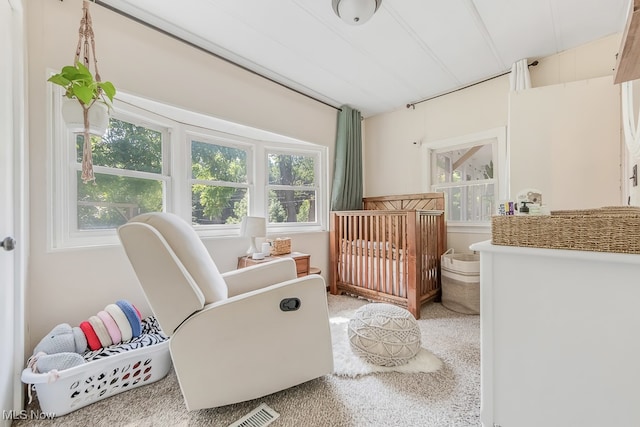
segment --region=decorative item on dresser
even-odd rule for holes
[[[250,240],[250,246],[246,253],[251,255],[262,252],[256,247],[256,238],[266,237],[266,217],[246,216],[242,220],[240,230],[241,237],[248,237]]]
[[[421,305],[430,300],[439,298],[441,290],[440,259],[446,248],[446,232],[444,216],[444,192],[363,198],[364,210],[332,212],[330,224],[330,288],[332,294],[346,293],[377,301],[392,303],[405,308],[418,319]]]
[[[551,215],[492,216],[492,243],[495,245],[558,249],[640,254],[640,207],[634,206],[608,206],[594,209],[576,210],[563,210],[551,211]]]
[[[283,258],[293,258],[296,264],[297,277],[302,277],[310,274],[311,267],[310,266],[310,256],[311,255],[299,252],[290,252],[290,253],[279,255],[272,255],[259,260],[254,259],[250,256],[243,256],[239,257],[237,267],[238,269],[260,264],[271,261]]]
[[[281,255],[291,253],[291,238],[277,238],[270,242],[271,246],[271,250],[270,251],[271,255]]]

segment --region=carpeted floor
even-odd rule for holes
[[[352,378],[330,375],[306,383],[253,401],[212,409],[188,412],[185,408],[175,375],[172,370],[167,377],[155,383],[119,394],[53,420],[15,420],[12,426],[123,426],[130,427],[165,426],[228,426],[264,402],[281,415],[271,426],[277,427],[293,426],[344,427],[418,427],[457,427],[480,426],[480,371],[479,316],[458,314],[448,310],[438,303],[429,303],[422,307],[420,323],[423,345],[442,361],[443,365],[438,371],[430,373],[377,373]],[[330,313],[356,309],[368,301],[345,296],[328,295]],[[38,408],[37,403],[29,406],[28,410]]]

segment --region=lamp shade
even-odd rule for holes
[[[351,25],[359,25],[364,23],[372,17],[379,7],[382,0],[332,0],[332,5],[335,13],[345,22]]]
[[[245,216],[241,222],[240,233],[242,237],[250,237],[251,245],[247,253],[251,253],[252,254],[259,251],[256,247],[256,237],[266,237],[266,219],[263,217],[249,216]]]

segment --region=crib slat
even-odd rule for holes
[[[372,285],[372,289],[378,289],[381,280],[380,277],[380,271],[381,273],[380,266],[378,260],[377,254],[374,253],[371,258],[371,260],[373,267],[374,279]],[[374,228],[374,232],[373,241],[378,240],[381,232],[380,217],[376,215],[373,218],[375,224]]]
[[[403,287],[404,281],[402,280],[402,276],[406,270],[402,265],[404,262],[404,258],[401,251],[401,241],[407,240],[403,238],[404,234],[404,225],[406,221],[406,215],[396,216],[396,222],[393,245],[392,256],[394,268],[393,270],[395,274],[393,294],[396,295],[403,296]]]
[[[331,293],[333,294],[337,293],[337,282],[340,271],[340,266],[341,262],[339,260],[342,256],[342,252],[338,245],[341,245],[340,238],[341,234],[339,229],[338,222],[340,218],[334,211],[330,215],[330,225],[329,246],[330,250],[329,257],[329,284]]]
[[[364,260],[364,271],[365,275],[363,281],[363,286],[367,288],[372,288],[372,281],[370,263],[370,257],[365,255]],[[368,242],[368,241],[372,241],[371,234],[372,236],[371,223],[371,217],[367,215],[362,217],[364,224],[364,240]]]
[[[355,268],[358,251],[354,227],[355,222],[355,218],[351,215],[349,218],[348,224],[350,236],[349,240],[350,244],[350,252],[348,268],[349,270],[349,277],[352,282],[358,283]]]
[[[357,232],[358,238],[358,253],[355,259],[355,266],[357,278],[357,283],[363,283],[363,272],[364,274],[363,265],[363,261],[367,251],[366,246],[366,242],[363,238],[361,228],[361,216],[356,216],[358,217],[354,217],[354,221]]]
[[[383,280],[379,289],[382,293],[390,293],[387,287],[388,283],[388,270],[389,264],[387,261],[386,247],[382,246],[380,253],[380,263],[382,267],[382,276]],[[389,238],[390,230],[390,222],[392,218],[392,215],[385,215],[382,222],[383,226],[383,233],[381,237],[380,241],[387,242]]]
[[[415,238],[417,234],[416,225],[416,212],[413,211],[408,212],[407,231],[408,236],[410,236],[407,249],[408,256],[406,296],[409,311],[415,316],[419,317],[420,306],[416,270],[416,244],[419,240]]]

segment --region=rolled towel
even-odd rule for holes
[[[112,318],[110,314],[103,310],[97,313],[97,317],[101,319],[109,334],[111,338],[113,344],[118,344],[121,342],[122,338],[120,330],[114,319]]]
[[[84,321],[80,323],[79,327],[85,335],[88,345],[91,350],[96,350],[101,348],[101,343],[90,322],[88,321]]]
[[[140,335],[142,327],[140,318],[138,316],[135,309],[132,304],[125,300],[120,300],[116,301],[116,305],[123,311],[127,318],[131,326],[132,332],[132,337],[137,337]]]
[[[115,304],[110,304],[105,307],[105,311],[113,318],[117,325],[120,330],[122,342],[126,342],[132,339],[132,331],[131,326],[126,316],[119,306]]]
[[[94,330],[100,341],[102,349],[112,345],[112,341],[108,331],[104,323],[99,317],[94,315],[95,316],[91,316],[88,320]]]
[[[132,304],[131,304],[135,311],[139,319],[142,320],[142,317],[140,312],[136,306]]]

